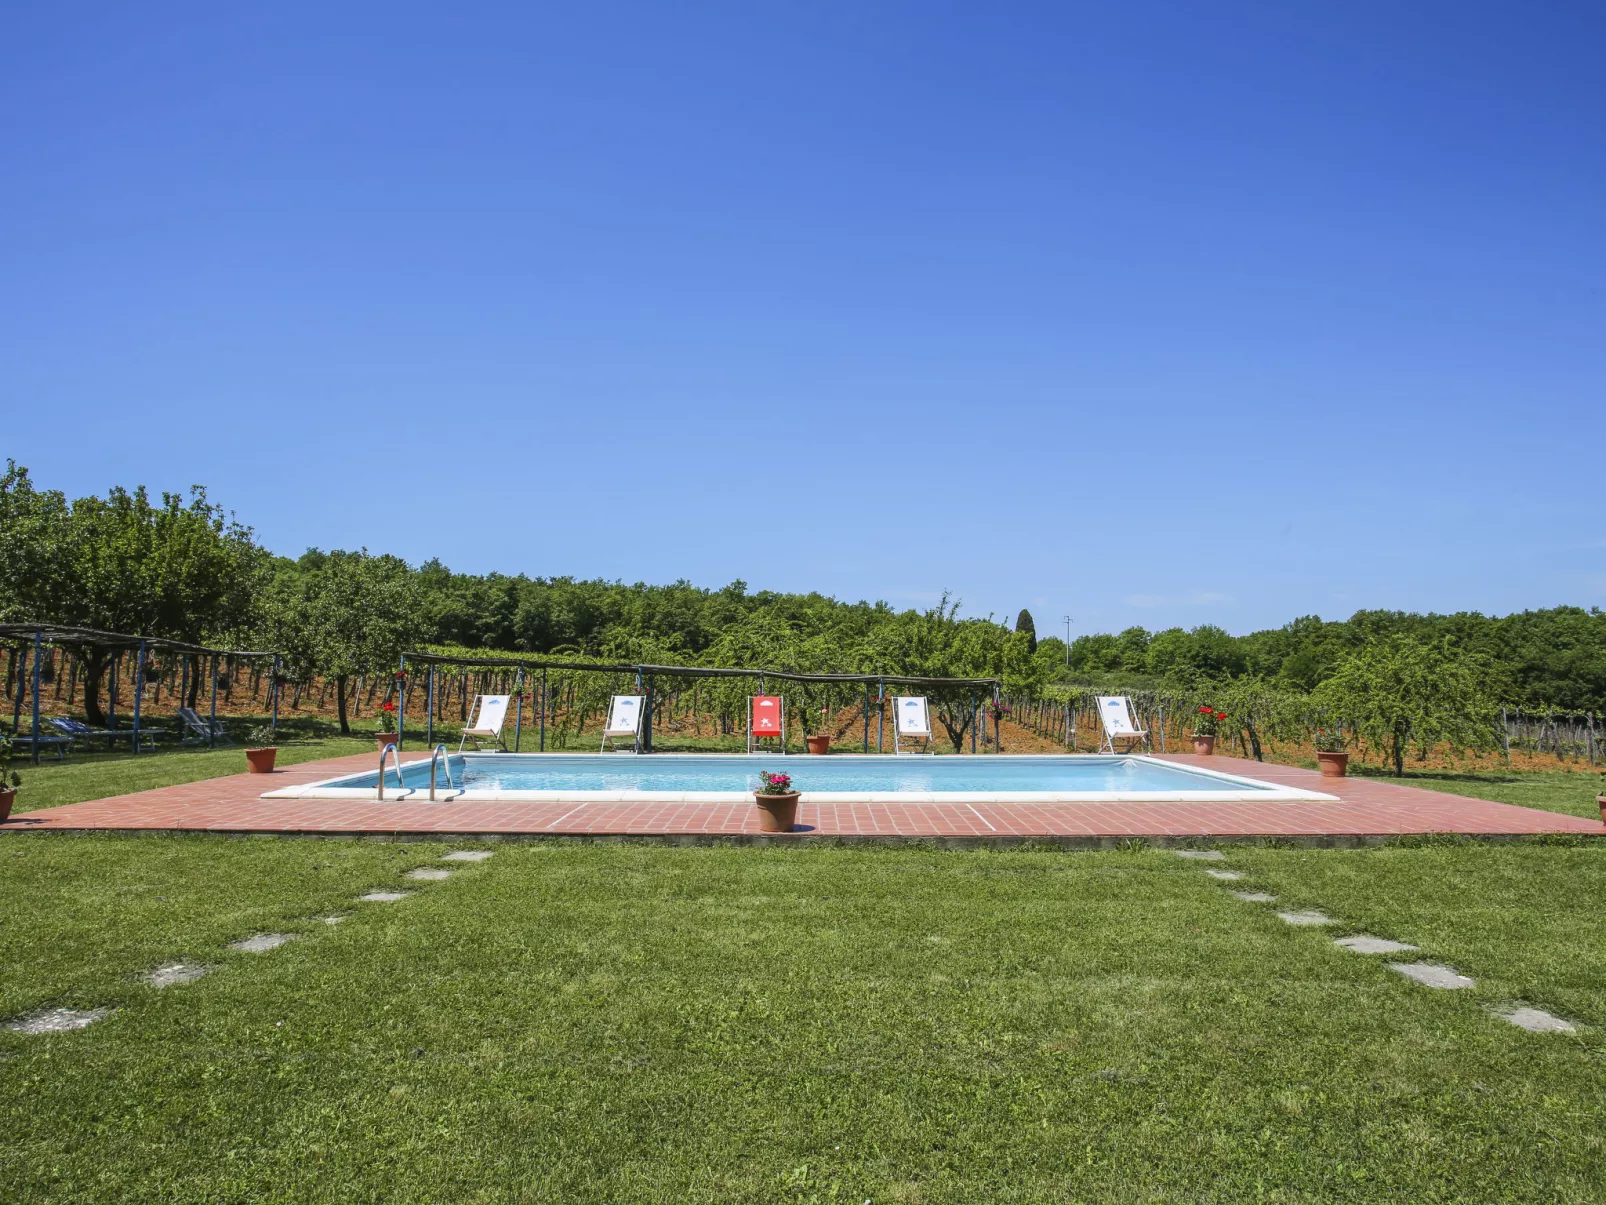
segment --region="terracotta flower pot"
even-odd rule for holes
[[[15,789],[7,788],[0,788],[0,823],[4,823],[8,819],[17,793]]]
[[[1347,773],[1348,752],[1330,752],[1318,751],[1316,755],[1322,776],[1338,778],[1345,777]]]
[[[277,747],[245,749],[250,773],[271,773],[274,769]]]
[[[1606,795],[1601,795],[1596,797],[1599,808],[1600,807],[1603,823],[1606,823]],[[0,813],[0,820],[3,820],[3,813]]]
[[[794,828],[800,792],[793,792],[785,795],[775,795],[755,794],[755,799],[760,812],[760,829],[765,832],[791,832]]]
[[[1214,735],[1195,735],[1191,738],[1195,755],[1206,756],[1213,755],[1216,738]]]
[[[376,733],[376,739],[377,751],[382,753],[387,747],[397,743],[397,733]]]
[[[828,753],[830,748],[831,738],[828,733],[806,736],[807,749],[809,754],[820,755]]]

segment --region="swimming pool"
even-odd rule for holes
[[[437,799],[556,801],[654,801],[725,803],[750,799],[761,769],[790,773],[805,802],[1007,802],[1332,800],[1331,796],[1143,756],[948,756],[832,755],[824,757],[674,754],[468,754],[447,758],[452,787],[442,769],[437,776]],[[267,798],[374,798],[379,773],[375,770],[267,793]],[[386,771],[386,798],[402,802],[428,802],[429,757],[404,762],[398,785],[393,761]]]

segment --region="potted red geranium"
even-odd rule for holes
[[[1206,756],[1213,755],[1215,742],[1220,729],[1220,724],[1226,717],[1226,713],[1218,711],[1210,706],[1206,705],[1198,707],[1195,723],[1195,731],[1192,737],[1193,748],[1196,755]]]
[[[796,814],[800,793],[793,788],[790,776],[783,773],[773,773],[761,771],[759,775],[760,783],[755,792],[755,799],[760,812],[760,829],[766,832],[792,832],[795,825]]]
[[[395,721],[396,705],[394,701],[386,700],[380,709],[376,734],[377,750],[383,753],[387,746],[395,745],[398,738]]]

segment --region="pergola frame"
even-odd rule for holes
[[[877,687],[877,700],[884,698],[886,685],[914,686],[934,690],[971,690],[973,712],[977,693],[985,692],[995,701],[1003,683],[997,678],[944,678],[875,673],[806,673],[758,668],[675,666],[640,663],[606,663],[498,656],[479,657],[412,651],[401,656],[400,675],[405,676],[409,662],[427,667],[426,712],[427,743],[433,748],[437,668],[444,666],[463,669],[490,669],[517,670],[519,683],[526,671],[541,671],[542,704],[539,715],[541,751],[545,751],[548,670],[635,675],[638,688],[647,685],[643,722],[642,752],[652,752],[653,693],[651,687],[653,675],[690,678],[759,678],[761,685],[768,679],[802,683],[865,684],[864,729],[864,752],[869,752],[870,687]],[[405,689],[398,691],[397,748],[401,747],[405,725]],[[519,747],[522,723],[522,693],[516,684],[515,750]],[[882,747],[882,716],[877,714],[876,747]]]
[[[93,646],[112,652],[111,685],[108,712],[109,725],[115,732],[117,659],[124,651],[137,650],[132,728],[129,735],[132,754],[138,755],[145,666],[150,652],[165,652],[211,659],[208,748],[215,746],[217,690],[220,660],[225,657],[236,659],[272,658],[274,663],[271,681],[272,725],[276,731],[278,715],[281,654],[266,651],[222,649],[160,637],[130,635],[68,625],[35,623],[0,623],[0,644],[16,643],[19,659],[12,672],[11,689],[15,690],[12,732],[20,736],[23,670],[28,669],[32,709],[30,737],[33,763],[39,763],[41,746],[40,681],[41,654],[45,645],[76,650]],[[27,660],[30,648],[33,654],[31,668]]]

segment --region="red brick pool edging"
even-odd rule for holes
[[[1096,847],[1135,837],[1162,845],[1193,838],[1240,840],[1286,838],[1302,844],[1351,845],[1411,834],[1449,833],[1498,838],[1554,833],[1606,836],[1606,825],[1594,820],[1368,779],[1324,779],[1316,771],[1219,756],[1160,755],[1163,759],[1339,796],[1338,801],[1000,804],[802,804],[797,818],[802,831],[789,835],[760,834],[755,808],[745,804],[457,801],[262,799],[264,792],[373,768],[374,756],[363,754],[303,763],[265,775],[241,774],[13,815],[0,832],[204,833],[481,839],[548,837],[654,840],[693,844],[718,841],[759,842],[933,840],[943,844],[1007,845],[1035,840],[1067,847]]]

